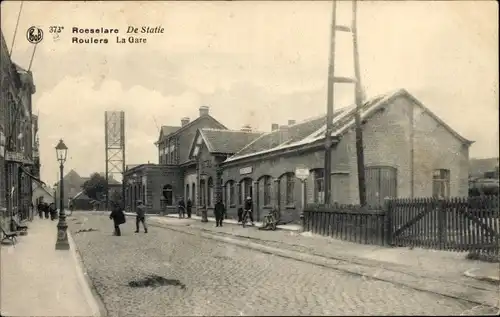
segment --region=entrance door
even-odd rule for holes
[[[371,206],[382,206],[384,202],[385,197],[390,197],[392,198],[397,197],[397,172],[396,168],[390,167],[368,167],[365,169],[366,189],[366,194],[367,204]]]

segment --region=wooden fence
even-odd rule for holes
[[[499,196],[484,196],[482,197],[469,197],[440,200],[431,198],[403,199],[388,200],[384,207],[374,208],[362,208],[358,206],[326,205],[309,205],[305,208],[303,218],[303,227],[305,231],[349,241],[368,244],[419,247],[443,250],[480,252],[495,255],[499,255],[500,229]]]
[[[357,243],[384,245],[388,239],[386,213],[380,208],[363,208],[353,205],[309,205],[305,208],[303,216],[303,225],[304,231],[310,231],[313,233]]]

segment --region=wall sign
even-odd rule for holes
[[[10,161],[17,162],[25,164],[33,164],[33,161],[27,158],[26,158],[24,154],[19,152],[13,152],[7,151],[5,155],[5,159],[6,161]]]
[[[247,167],[241,168],[239,172],[240,172],[240,175],[251,174],[253,170],[254,169],[251,166]]]

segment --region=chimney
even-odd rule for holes
[[[190,119],[187,117],[183,117],[181,120],[181,125],[182,127],[186,125],[190,122]]]
[[[293,125],[297,122],[294,120],[288,120],[288,125],[291,126],[289,125]]]
[[[199,113],[200,117],[203,116],[209,115],[209,107],[207,106],[201,106],[199,109]]]
[[[288,139],[288,127],[289,126],[283,125],[279,127],[279,144],[281,144],[287,141]]]
[[[247,124],[243,126],[240,130],[244,132],[252,132],[252,129],[250,125],[248,124]]]
[[[279,129],[279,125],[275,123],[272,123],[271,130],[274,131],[278,130]]]

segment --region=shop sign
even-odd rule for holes
[[[240,176],[241,175],[251,174],[253,170],[254,169],[250,166],[248,167],[241,168],[239,172],[240,172]]]
[[[26,157],[23,153],[19,152],[15,152],[7,151],[5,157],[6,161],[10,161],[15,162],[26,164],[33,164],[33,161],[30,159],[26,158]]]

